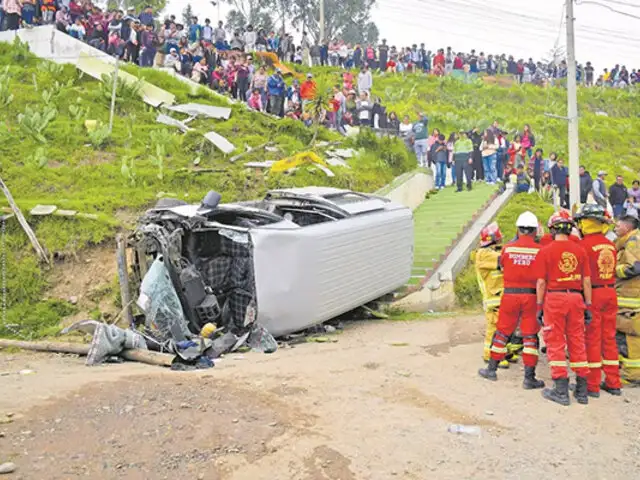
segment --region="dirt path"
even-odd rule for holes
[[[12,479],[261,479],[339,480],[382,479],[536,478],[629,479],[640,470],[639,448],[640,390],[626,390],[623,399],[605,395],[585,407],[574,402],[569,409],[543,401],[539,393],[520,389],[522,371],[519,365],[500,373],[500,381],[492,384],[477,377],[482,335],[482,317],[466,317],[416,322],[378,322],[352,325],[332,343],[300,345],[271,355],[250,354],[229,356],[207,372],[175,373],[133,364],[87,368],[77,358],[58,356],[0,355],[0,381],[0,421],[7,412],[14,422],[0,425],[0,462],[10,460],[19,466]],[[479,425],[483,431],[481,437],[449,434],[446,428],[453,423]],[[540,367],[541,376],[548,381],[548,367]],[[35,370],[33,374],[17,374],[23,369]]]

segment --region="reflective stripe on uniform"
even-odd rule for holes
[[[621,356],[621,360],[624,367],[629,368],[640,368],[640,359],[638,360],[633,360],[622,357]]]
[[[618,297],[618,307],[621,308],[640,309],[640,299],[638,298],[626,297]]]
[[[549,361],[548,363],[550,367],[566,367],[566,361]]]
[[[602,365],[616,366],[619,365],[619,360],[604,360],[603,358],[602,363]]]
[[[491,351],[495,353],[504,354],[502,353],[506,354],[507,352],[507,348],[501,348],[494,345],[492,346],[491,347]]]
[[[600,368],[602,367],[602,363],[600,362],[595,362],[591,363],[588,363],[588,367],[591,368]]]
[[[490,276],[495,278],[497,277],[501,277],[503,276],[503,272],[499,270],[495,270],[490,273]]]
[[[618,265],[616,268],[616,276],[623,279],[626,278],[625,271],[627,267],[626,265]]]
[[[526,354],[538,356],[539,354],[539,353],[537,349],[525,347],[522,352],[524,353],[522,354]]]
[[[513,253],[532,254],[536,254],[540,251],[539,250],[538,248],[534,248],[520,247],[510,246],[505,249],[505,253]]]
[[[570,362],[570,367],[573,368],[584,368],[589,366],[590,365],[586,362]]]
[[[485,299],[483,302],[483,306],[485,310],[486,311],[492,309],[498,308],[500,305],[500,297],[492,297]]]

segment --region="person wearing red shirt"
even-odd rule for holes
[[[310,73],[308,73],[305,81],[301,84],[300,89],[300,97],[304,106],[314,100],[316,96],[316,89],[317,91],[316,83],[313,79],[313,75]]]
[[[445,57],[443,49],[439,49],[433,60],[433,69],[435,75],[440,76],[444,74],[445,66]]]
[[[604,236],[611,221],[605,209],[597,204],[585,204],[575,218],[583,237],[581,243],[590,262],[593,303],[592,308],[593,320],[586,330],[586,339],[587,359],[589,363],[589,374],[587,384],[589,396],[598,398],[601,389],[616,395],[620,394],[621,384],[616,336],[616,314],[618,310],[618,304],[615,287],[615,275],[617,260],[615,244]],[[602,371],[605,375],[605,380],[601,387]]]
[[[500,304],[496,331],[493,337],[491,348],[491,357],[486,368],[478,370],[479,375],[493,381],[497,380],[497,369],[499,364],[506,356],[509,337],[513,334],[519,321],[524,345],[522,354],[525,371],[523,389],[537,389],[545,386],[543,381],[536,379],[535,371],[538,360],[539,341],[538,334],[540,327],[536,319],[536,284],[537,278],[534,267],[536,257],[541,247],[535,240],[538,227],[538,220],[532,212],[526,211],[517,218],[516,225],[519,236],[503,248],[500,259],[500,264],[504,274],[504,289]]]
[[[544,398],[566,406],[570,405],[568,374],[566,362],[566,350],[568,346],[570,366],[577,376],[574,396],[579,403],[588,404],[587,379],[589,371],[585,346],[585,328],[592,320],[591,305],[592,296],[590,263],[584,250],[578,243],[568,240],[575,223],[568,211],[562,210],[553,214],[548,221],[548,226],[554,237],[554,241],[540,250],[535,265],[537,276],[536,292],[537,298],[537,319],[540,324],[544,323],[543,331],[554,388],[542,390]]]

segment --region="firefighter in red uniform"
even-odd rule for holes
[[[535,240],[539,223],[532,212],[527,211],[520,215],[516,222],[518,233],[517,239],[504,246],[500,259],[504,275],[504,288],[499,310],[497,329],[493,337],[491,348],[491,358],[486,368],[480,369],[478,375],[493,381],[497,380],[497,367],[507,353],[507,345],[509,338],[514,332],[520,319],[520,329],[522,333],[524,346],[522,354],[525,371],[523,388],[528,389],[543,388],[545,383],[535,377],[539,346],[538,335],[540,327],[536,319],[536,276],[533,267],[537,255],[541,247]]]
[[[568,373],[566,362],[566,350],[568,345],[570,366],[577,376],[574,396],[580,404],[588,404],[587,381],[589,371],[585,346],[585,326],[591,322],[591,275],[589,261],[585,252],[580,244],[569,239],[574,223],[568,211],[560,211],[552,215],[547,224],[554,238],[553,242],[540,250],[536,260],[535,269],[538,278],[536,287],[537,299],[537,318],[540,324],[544,321],[543,331],[554,388],[542,390],[544,398],[565,405],[570,405]]]
[[[591,323],[586,329],[586,349],[589,366],[588,387],[588,396],[599,398],[603,370],[605,375],[605,380],[601,388],[615,395],[620,395],[621,384],[616,336],[616,317],[618,305],[615,287],[616,255],[615,244],[604,236],[611,221],[609,215],[603,207],[597,204],[585,204],[575,218],[583,237],[581,244],[589,260],[591,273],[593,318]]]

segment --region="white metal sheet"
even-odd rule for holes
[[[208,140],[224,153],[228,154],[234,151],[235,146],[225,138],[213,131],[211,131],[203,135]]]

